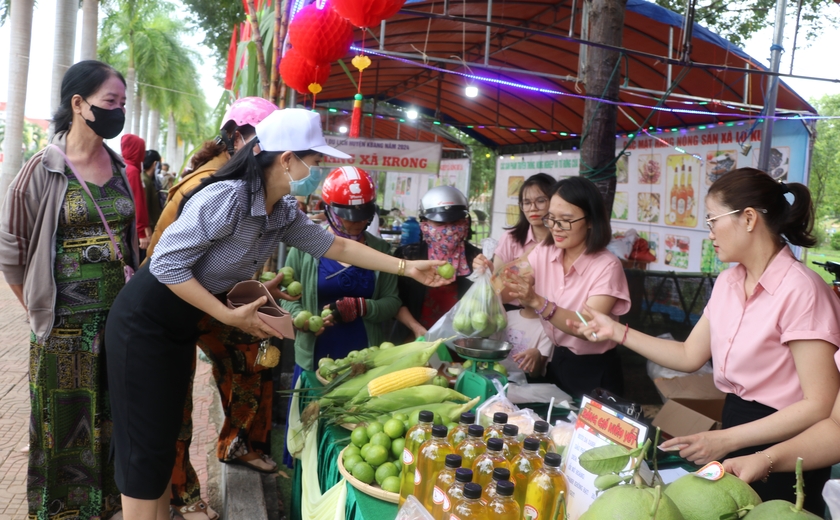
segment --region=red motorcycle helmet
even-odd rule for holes
[[[344,219],[356,222],[373,220],[376,210],[375,203],[376,193],[375,186],[368,173],[361,169],[352,166],[338,167],[330,172],[323,184],[322,190],[322,200],[330,206],[336,215]]]

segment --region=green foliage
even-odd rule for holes
[[[708,2],[697,3],[695,20],[735,44],[741,46],[757,31],[774,23],[776,0],[761,0],[728,2],[724,0],[712,0]],[[826,0],[803,0],[800,24],[800,30],[807,40],[812,40],[826,29],[837,27],[840,22],[840,17],[830,2]],[[654,0],[657,4],[680,14],[685,14],[686,4],[685,0]],[[788,14],[795,14],[797,2],[789,2],[787,8]]]
[[[840,233],[835,233],[831,235],[830,241],[830,245],[833,250],[840,250]]]
[[[817,123],[817,136],[814,144],[810,172],[809,183],[817,213],[818,221],[826,217],[837,217],[840,213],[840,120],[822,120]],[[826,116],[840,116],[840,95],[825,95],[821,99],[811,102],[820,114]]]
[[[245,13],[242,1],[220,2],[216,0],[183,0],[184,4],[189,8],[194,22],[205,32],[205,39],[203,43],[213,51],[217,64],[217,69],[222,75],[225,69],[230,42],[234,25],[245,21]]]
[[[43,129],[39,126],[24,120],[24,126],[23,131],[22,142],[24,150],[23,159],[24,163],[30,159],[37,151],[46,147],[47,143],[47,131]],[[0,147],[5,139],[5,120],[0,120]]]

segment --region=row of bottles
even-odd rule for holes
[[[548,424],[543,421],[536,422],[533,436],[520,443],[518,439],[518,426],[507,423],[507,414],[496,414],[492,425],[485,430],[482,426],[474,424],[475,415],[471,413],[462,414],[460,424],[447,435],[446,427],[432,424],[433,414],[424,411],[419,414],[419,422],[407,432],[403,460],[403,479],[400,491],[400,507],[412,493],[437,520],[465,520],[469,518],[487,518],[488,511],[505,520],[547,518],[552,520],[565,518],[566,482],[560,468],[561,456],[555,453],[553,444],[548,436]]]
[[[693,227],[697,226],[696,202],[693,184],[693,174],[691,165],[688,166],[688,172],[686,178],[686,164],[683,163],[681,172],[679,166],[674,166],[673,182],[669,196],[669,205],[666,215],[666,223],[670,225]]]

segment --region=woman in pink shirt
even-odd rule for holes
[[[548,228],[543,224],[542,218],[548,213],[552,187],[557,181],[546,173],[538,173],[526,179],[519,191],[519,220],[514,226],[506,231],[500,239],[493,258],[494,270],[521,257],[525,253],[530,251],[539,243],[549,238],[550,233]],[[484,259],[484,255],[479,255],[479,259]]]
[[[575,319],[575,311],[586,305],[613,317],[627,313],[630,308],[629,289],[620,260],[605,249],[611,238],[610,225],[601,194],[592,182],[582,177],[572,177],[557,182],[552,189],[548,213],[541,219],[551,234],[527,256],[534,270],[533,278],[514,277],[506,283],[512,298],[517,298],[524,307],[532,308],[542,319],[543,328],[555,346],[552,359],[547,367],[547,376],[563,390],[576,397],[600,387],[619,394],[623,393],[623,380],[619,358],[614,349],[617,342],[604,338],[592,344],[570,328],[566,321]]]
[[[817,241],[811,233],[815,214],[807,186],[777,182],[762,171],[743,167],[720,178],[710,188],[706,199],[708,234],[721,261],[739,263],[719,275],[704,313],[685,343],[652,338],[622,325],[597,311],[587,327],[578,322],[570,323],[582,335],[616,340],[658,364],[680,371],[695,372],[711,357],[716,387],[727,393],[722,419],[723,429],[672,439],[663,444],[664,448],[679,447],[681,456],[698,464],[759,452],[771,445],[790,438],[828,417],[840,387],[840,375],[833,359],[840,341],[840,301],[816,273],[795,259],[785,242],[811,248]],[[769,472],[753,485],[763,500],[790,498],[794,475]],[[806,472],[806,487],[810,490],[804,507],[821,516],[824,506],[819,491],[829,476],[828,468]]]

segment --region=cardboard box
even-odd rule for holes
[[[692,375],[669,379],[657,378],[654,382],[659,392],[667,398],[666,403],[654,419],[652,423],[654,427],[659,427],[666,434],[671,437],[684,436],[720,428],[720,423],[724,401],[726,394],[715,387],[712,374]]]

